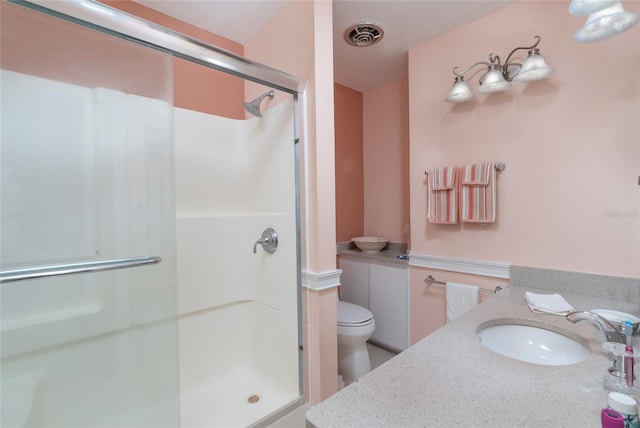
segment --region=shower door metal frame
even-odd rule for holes
[[[229,51],[187,36],[104,4],[91,0],[58,1],[40,0],[5,0],[12,3],[33,9],[51,15],[106,33],[116,36],[141,45],[166,52],[183,59],[295,95],[304,91],[303,82],[291,75],[257,62],[253,61]]]
[[[303,375],[302,310],[301,242],[300,181],[300,150],[299,143],[300,127],[298,115],[298,101],[300,95],[304,96],[305,84],[296,77],[221,48],[190,37],[96,1],[90,0],[59,1],[53,2],[44,0],[5,0],[11,3],[25,7],[50,15],[157,50],[165,52],[182,59],[288,93],[293,96],[294,132],[294,150],[296,242],[296,283],[298,307],[298,357],[299,392],[304,394]],[[275,418],[258,421],[258,425],[265,425]]]

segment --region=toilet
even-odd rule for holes
[[[371,370],[371,363],[366,343],[368,339],[375,330],[375,322],[373,318],[373,314],[365,308],[348,302],[338,301],[337,316],[338,323],[337,327],[338,343],[338,372],[342,377],[345,383],[348,384],[359,378]]]

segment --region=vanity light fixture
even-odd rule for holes
[[[574,41],[581,43],[588,43],[600,41],[616,35],[627,30],[640,21],[640,16],[636,13],[626,11],[619,0],[572,0],[569,9],[570,14],[577,16],[588,16],[587,21],[583,27],[574,34]]]
[[[484,65],[488,67],[487,71],[480,77],[480,85],[477,92],[484,94],[506,91],[510,88],[512,81],[524,83],[547,78],[553,73],[553,69],[546,64],[537,47],[541,40],[540,36],[534,36],[537,40],[534,45],[527,47],[517,47],[510,52],[504,64],[501,63],[499,56],[489,55],[489,62],[477,62],[461,72],[457,72],[458,66],[454,67],[453,72],[455,79],[452,90],[445,99],[446,102],[459,103],[469,101],[475,97],[468,85],[464,80],[464,74],[478,65]],[[523,64],[509,62],[516,50],[528,50],[528,56]]]

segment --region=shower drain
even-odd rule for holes
[[[262,397],[258,396],[260,395],[255,394],[251,395],[247,398],[247,402],[251,404],[257,403],[260,399]]]

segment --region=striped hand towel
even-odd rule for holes
[[[494,163],[481,163],[483,164],[466,165],[462,171],[461,184],[460,216],[462,222],[485,223],[491,223],[495,222],[496,216],[496,181]]]
[[[428,175],[428,186],[429,194],[428,215],[427,215],[429,223],[446,224],[458,224],[458,214],[457,201],[458,197],[457,182],[458,168],[454,166],[433,169]]]

